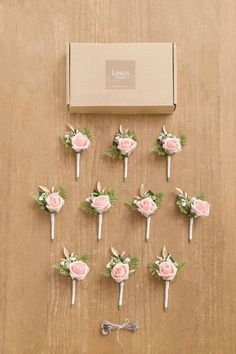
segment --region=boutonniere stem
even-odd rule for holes
[[[128,157],[125,157],[124,160],[124,180],[126,180],[128,176]]]
[[[98,215],[98,238],[97,236],[98,240],[101,240],[102,236],[102,228],[103,214],[101,213],[99,214]]]
[[[168,307],[168,294],[170,285],[170,281],[166,280],[165,283],[165,291],[164,306],[164,311],[166,311]]]
[[[55,217],[54,213],[52,213],[50,214],[51,220],[51,240],[54,240],[54,236],[55,232],[54,233],[55,225]]]
[[[189,219],[189,230],[188,239],[190,243],[192,241],[193,227],[194,219],[195,218],[191,217]]]
[[[151,216],[150,216],[146,218],[146,241],[149,241],[150,235],[150,230],[151,220]]]
[[[80,175],[80,155],[79,151],[76,155],[76,179],[78,179]]]
[[[72,295],[71,304],[74,305],[75,304],[76,292],[76,281],[74,278],[72,281]]]
[[[123,298],[124,286],[124,282],[123,280],[120,284],[119,282],[119,294],[118,305],[118,309],[120,309],[123,303]]]
[[[171,168],[171,156],[169,155],[167,155],[167,182],[168,182],[170,178]]]

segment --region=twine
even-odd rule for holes
[[[120,329],[125,329],[129,331],[134,332],[138,330],[140,328],[139,323],[138,321],[130,322],[130,324],[128,319],[126,319],[122,324],[118,324],[112,323],[106,320],[102,322],[101,329],[102,327],[102,333],[104,336],[109,335],[112,331],[116,330],[117,331],[116,335],[118,343],[124,348],[124,347],[120,341],[119,337],[119,333]]]

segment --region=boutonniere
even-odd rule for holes
[[[39,190],[38,194],[34,197],[40,208],[45,210],[50,213],[51,223],[51,240],[54,240],[54,232],[55,218],[55,214],[59,212],[63,206],[65,201],[66,193],[64,188],[60,186],[58,191],[56,192],[54,191],[54,187],[52,187],[51,191],[45,186],[38,186]]]
[[[63,275],[71,279],[72,283],[72,292],[71,305],[75,304],[76,286],[76,282],[84,280],[90,270],[88,266],[89,260],[89,256],[87,255],[80,256],[76,255],[73,253],[69,254],[69,251],[64,247],[63,246],[64,258],[60,260],[60,262],[54,265],[54,268],[58,269],[62,275]]]
[[[132,210],[133,210],[139,213],[146,218],[146,241],[148,241],[150,237],[150,230],[151,218],[152,216],[157,210],[160,206],[163,200],[165,194],[162,192],[156,193],[158,192],[153,192],[149,190],[145,191],[143,183],[140,188],[140,196],[135,196],[134,199],[129,202],[128,201],[128,206],[130,206]]]
[[[123,297],[124,285],[125,281],[129,278],[129,275],[137,270],[139,262],[139,257],[137,256],[129,256],[125,257],[125,252],[124,252],[120,255],[117,250],[115,250],[112,246],[111,248],[112,256],[110,260],[106,266],[102,271],[102,275],[106,277],[112,277],[119,285],[119,289],[118,308],[120,309],[122,305],[123,301]]]
[[[135,134],[132,130],[128,129],[124,130],[120,124],[119,130],[115,135],[114,137],[112,146],[110,148],[106,150],[105,155],[111,158],[116,158],[123,159],[124,161],[124,180],[127,178],[128,174],[128,159],[130,155],[135,149],[137,146],[137,139]]]
[[[150,272],[152,276],[159,280],[161,279],[164,280],[165,284],[165,291],[164,306],[164,310],[166,311],[168,307],[168,293],[170,285],[170,282],[173,281],[178,272],[184,265],[184,263],[177,263],[171,255],[171,254],[167,253],[166,247],[164,245],[161,255],[161,257],[157,257],[157,258],[154,262],[150,262],[149,267]]]
[[[153,151],[157,153],[161,156],[165,156],[166,158],[167,163],[166,174],[167,181],[169,181],[170,177],[171,163],[171,158],[173,155],[182,151],[182,149],[186,143],[186,137],[183,133],[177,136],[172,133],[167,131],[164,125],[163,124],[162,131],[160,134],[157,139],[157,144],[153,146]]]
[[[115,188],[114,187],[106,188],[102,188],[102,187],[99,181],[96,187],[90,195],[90,196],[86,198],[85,202],[81,204],[81,209],[91,214],[99,216],[98,217],[98,240],[101,240],[102,234],[102,229],[103,213],[107,211],[113,206],[117,199],[117,193]]]
[[[205,197],[206,196],[202,193],[195,197],[195,196],[191,197],[185,192],[178,188],[176,188],[177,193],[176,202],[181,212],[189,217],[189,227],[188,238],[189,242],[192,241],[193,227],[194,220],[195,220],[200,217],[204,217],[209,216],[210,210],[210,206],[209,202],[206,201]]]
[[[91,134],[88,128],[85,128],[81,131],[80,131],[69,124],[67,124],[68,129],[70,130],[65,132],[62,138],[62,141],[66,148],[75,153],[76,155],[76,179],[78,179],[80,175],[80,155],[89,148],[90,144],[91,144],[92,138]]]

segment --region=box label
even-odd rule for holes
[[[135,61],[133,60],[106,60],[105,67],[106,78],[105,79],[105,85],[106,89],[135,89]]]

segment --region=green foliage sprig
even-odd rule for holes
[[[65,258],[61,259],[59,263],[57,263],[53,266],[56,270],[57,268],[61,274],[72,279],[70,275],[70,271],[69,267],[71,263],[78,261],[81,261],[87,264],[87,265],[89,264],[90,256],[88,255],[84,255],[80,256],[76,255],[73,253],[69,254],[69,251],[64,247],[63,246],[63,250]]]
[[[110,277],[113,267],[118,263],[128,264],[129,266],[129,273],[132,273],[136,271],[140,262],[140,260],[138,256],[136,255],[125,257],[125,251],[120,255],[117,250],[112,247],[111,248],[112,256],[110,260],[104,269],[102,269],[101,274],[102,275],[105,277]]]
[[[196,216],[196,214],[192,212],[192,204],[197,200],[195,199],[206,200],[205,194],[203,193],[201,193],[195,197],[192,197],[190,196],[185,192],[178,188],[176,188],[177,194],[176,199],[176,203],[182,213],[186,215],[190,218],[195,218]]]
[[[164,141],[165,143],[166,138],[178,138],[180,141],[181,146],[183,147],[185,146],[187,142],[187,138],[185,134],[179,134],[178,136],[170,132],[167,132],[167,131],[164,125],[163,124],[162,130],[157,139],[157,143],[152,147],[152,150],[161,156],[168,156],[169,154],[163,147]]]
[[[127,204],[132,210],[138,212],[138,209],[137,202],[144,199],[148,197],[150,197],[157,206],[159,208],[165,196],[165,193],[163,192],[154,192],[149,190],[145,191],[143,183],[140,188],[140,196],[136,196],[132,199],[134,200],[129,201]]]
[[[109,198],[111,205],[114,206],[114,205],[117,200],[117,192],[115,188],[113,187],[106,188],[102,188],[100,182],[98,182],[96,187],[90,195],[90,196],[86,198],[85,202],[82,203],[80,207],[82,210],[88,213],[93,215],[97,215],[98,213],[96,209],[92,207],[93,198],[102,195],[107,195]]]
[[[161,263],[166,262],[170,262],[174,264],[177,269],[177,273],[184,267],[185,263],[179,263],[174,260],[174,259],[169,252],[168,254],[165,245],[162,250],[161,256],[159,257],[154,261],[149,263],[148,267],[149,269],[150,274],[154,277],[159,280],[163,278],[159,276],[159,267]]]
[[[68,124],[67,123],[67,128],[68,126],[69,130],[65,132],[61,139],[62,142],[69,151],[76,153],[76,152],[73,148],[71,139],[78,133],[79,133],[79,130],[73,127],[72,125]],[[87,136],[90,141],[92,141],[92,136],[89,129],[88,128],[84,128],[81,132],[83,134]],[[82,153],[85,150],[81,150]]]
[[[124,132],[122,127],[120,124],[119,129],[120,130],[116,133],[115,134],[113,141],[112,146],[107,149],[104,153],[107,157],[115,159],[114,158],[124,159],[125,157],[126,156],[122,154],[118,147],[119,139],[122,138],[130,138],[137,142],[137,138],[136,135],[133,130],[129,129],[126,129]]]

